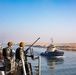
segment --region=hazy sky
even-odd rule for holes
[[[54,43],[76,43],[76,0],[0,0],[0,42],[4,43],[5,42],[12,41],[16,43],[17,42],[23,41],[27,42],[31,42],[35,41],[38,37],[42,38],[38,41],[43,42],[50,43],[51,36],[52,38],[53,36]]]

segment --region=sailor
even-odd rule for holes
[[[7,44],[8,46],[4,48],[3,47],[3,52],[4,60],[5,72],[9,71],[13,69],[14,71],[15,67],[15,52],[12,48],[13,42],[8,42]]]
[[[23,59],[24,57],[24,51],[25,43],[24,42],[20,42],[19,46],[16,50],[16,60],[20,61],[22,57]]]
[[[20,75],[23,74],[23,66],[21,65],[24,65],[20,63],[22,63],[22,59],[26,60],[25,59],[24,52],[25,43],[24,42],[20,42],[19,46],[16,50],[16,56],[15,54],[16,58],[16,63],[18,64],[17,71],[18,73],[16,74]]]

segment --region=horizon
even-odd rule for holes
[[[53,38],[54,43],[76,43],[76,34],[75,36],[76,28],[76,1],[74,0],[0,0],[0,11],[1,9],[0,16],[0,42],[3,43],[7,43],[9,41],[13,41],[14,43],[18,43],[22,41],[26,42],[30,43],[28,42],[34,42],[39,36],[40,38],[40,40],[38,42],[50,43],[51,42],[50,39]]]

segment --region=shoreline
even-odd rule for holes
[[[54,42],[54,44],[57,48],[57,49],[61,50],[72,51],[76,51],[76,43],[61,43],[55,44]],[[46,48],[48,48],[46,47],[50,44],[46,45],[45,44],[43,45],[36,45],[38,44],[34,45],[33,47]]]

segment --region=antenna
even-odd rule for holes
[[[51,44],[53,44],[53,38],[51,38]]]

